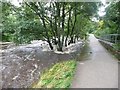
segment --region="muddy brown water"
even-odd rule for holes
[[[30,52],[26,51],[25,53],[25,51],[14,49],[16,50],[7,51],[2,53],[2,69],[1,67],[2,75],[2,88],[27,88],[31,86],[31,84],[32,84],[38,80],[42,72],[46,69],[47,69],[56,63],[59,62],[76,58],[76,56],[79,52],[80,54],[80,48],[77,49],[77,51],[69,54],[58,54],[52,51],[44,51],[44,52],[39,48],[34,48],[33,51]]]

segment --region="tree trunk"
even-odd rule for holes
[[[47,41],[48,42],[51,49],[52,51],[53,49],[53,47],[50,41],[49,35],[48,34],[48,30],[46,26],[45,21],[43,15],[42,16],[41,20],[42,18],[42,20],[45,31],[46,31]]]
[[[64,28],[65,16],[65,2],[63,2],[62,15],[62,46],[63,48],[64,40]]]
[[[67,35],[65,41],[65,46],[67,46],[68,37],[70,30],[70,25],[71,13],[71,9],[69,12],[69,15],[67,27]],[[72,8],[72,7],[71,6],[71,8]]]
[[[76,6],[76,2],[75,4],[75,18],[74,22],[71,33],[70,35],[71,39],[69,43],[69,44],[72,43],[73,43],[73,42],[74,38],[73,40],[74,35],[73,37],[74,29],[76,24],[77,18]]]
[[[58,2],[56,2],[57,10],[58,23],[58,46],[57,50],[60,51],[62,51],[62,44],[61,39],[61,35],[60,28],[61,30],[60,25],[60,3]]]
[[[56,29],[55,31],[53,24],[54,26],[54,22],[52,17],[53,17],[51,12],[50,24],[51,30],[54,37],[53,39],[52,37],[52,42],[56,45],[57,44],[56,37]],[[52,13],[52,10],[51,7],[52,9],[51,4],[53,3],[50,3],[50,10]]]

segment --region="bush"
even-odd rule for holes
[[[116,43],[118,44],[114,44],[113,47],[114,49],[120,51],[120,43]]]

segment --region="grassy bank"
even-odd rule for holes
[[[36,88],[69,88],[71,84],[74,73],[76,66],[76,61],[74,60],[69,60],[71,61],[66,61],[59,63],[55,64],[52,68],[44,72],[41,77],[37,84],[36,84],[31,87]]]

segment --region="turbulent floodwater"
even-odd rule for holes
[[[80,52],[82,45],[82,43],[78,43],[80,44],[75,44],[68,48],[69,49],[74,48],[74,52],[68,53],[56,53],[53,51],[43,51],[43,48],[40,47],[36,45],[36,46],[29,45],[25,46],[20,46],[13,48],[2,50],[2,58],[1,56],[2,62],[0,62],[2,66],[0,66],[1,67],[0,69],[2,73],[2,80],[0,81],[2,84],[2,88],[25,88],[29,87],[32,83],[38,80],[42,71],[47,68],[58,62],[71,59],[76,58],[77,53],[81,53]]]

